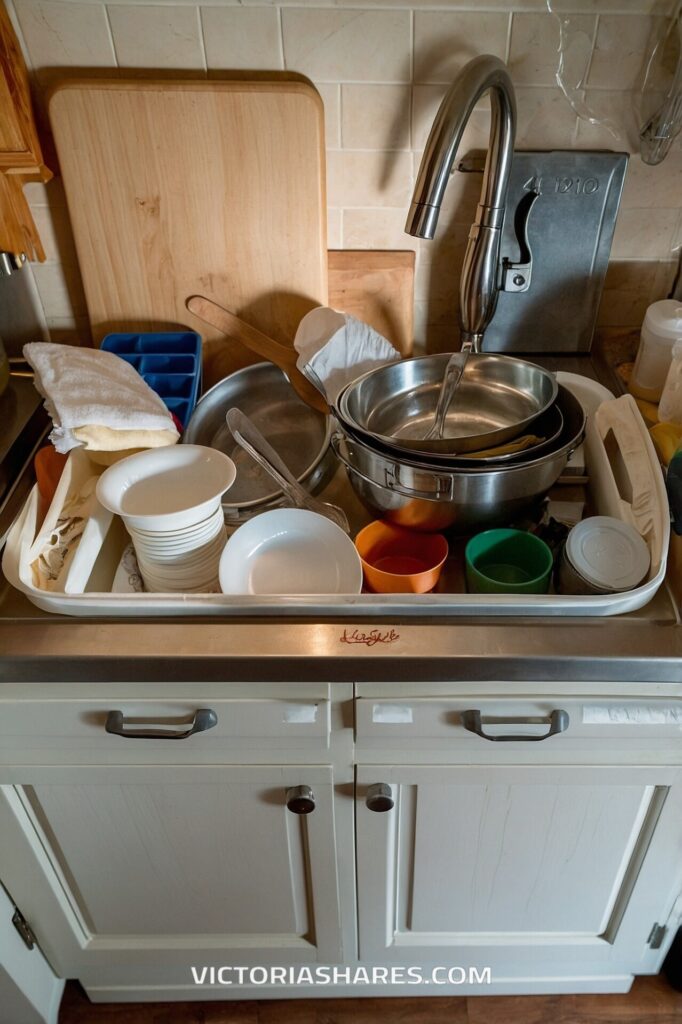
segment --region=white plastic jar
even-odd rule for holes
[[[682,341],[677,341],[673,347],[672,354],[672,361],[665,382],[659,406],[658,417],[660,422],[668,422],[682,425]]]
[[[636,397],[653,402],[660,400],[672,358],[672,352],[675,342],[682,341],[682,303],[672,299],[666,299],[654,303],[647,309],[642,327],[640,343],[629,387],[630,392]]]

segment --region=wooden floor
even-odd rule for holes
[[[68,983],[58,1024],[375,1024],[533,1024],[682,1024],[682,995],[671,988],[662,977],[637,979],[628,995],[443,998],[421,997],[416,998],[291,1000],[271,1001],[92,1005],[76,983]]]

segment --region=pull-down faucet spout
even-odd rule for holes
[[[407,233],[426,239],[433,239],[443,198],[464,130],[476,104],[484,93],[490,92],[491,122],[489,146],[485,165],[481,195],[475,219],[469,234],[460,281],[460,320],[462,348],[480,351],[484,332],[494,315],[500,283],[500,244],[515,137],[516,109],[513,85],[506,65],[493,55],[482,55],[466,64],[454,81],[442,102],[433,124],[422,159],[405,228]]]

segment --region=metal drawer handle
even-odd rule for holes
[[[380,813],[390,811],[394,806],[394,802],[391,787],[385,783],[376,783],[369,786],[366,795],[366,805],[369,810]]]
[[[286,791],[286,804],[289,811],[301,815],[305,815],[311,813],[315,808],[315,799],[313,791],[309,786],[303,785],[291,787]]]
[[[123,712],[119,710],[113,710],[108,713],[105,724],[105,732],[126,738],[179,740],[187,738],[196,733],[203,732],[216,726],[218,721],[216,713],[211,709],[202,708],[196,711],[190,728],[184,731],[177,731],[166,729],[152,729],[148,730],[136,729],[126,729]]]
[[[497,742],[527,742],[542,741],[567,729],[569,724],[569,717],[568,712],[562,709],[556,709],[551,712],[549,718],[538,720],[549,723],[549,729],[544,735],[510,734],[492,735],[483,731],[481,715],[480,710],[468,710],[461,713],[461,720],[465,729],[487,740]],[[522,717],[510,717],[498,720],[501,724],[533,724],[533,720]]]

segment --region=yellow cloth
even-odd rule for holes
[[[675,452],[682,442],[682,426],[667,422],[662,422],[650,427],[650,434],[654,443],[657,453],[663,465],[667,466],[670,462]]]
[[[72,429],[73,436],[89,451],[98,452],[106,452],[137,449],[155,448],[175,444],[179,439],[179,435],[173,425],[170,430],[132,429],[121,429],[95,424],[89,424]]]
[[[658,405],[654,403],[643,400],[644,399],[635,398],[636,403],[643,418],[647,426],[650,427],[658,423]]]

